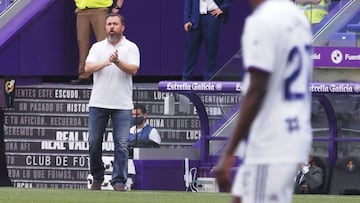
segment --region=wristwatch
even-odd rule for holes
[[[117,5],[113,8],[118,9],[122,8],[121,7]]]
[[[112,63],[117,64],[119,64],[120,60],[119,62],[119,59],[118,59]]]

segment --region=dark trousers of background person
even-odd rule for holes
[[[96,37],[96,41],[100,41],[106,39],[105,24],[105,19],[108,13],[108,8],[96,8],[92,9],[82,9],[84,10],[76,9],[77,20],[76,24],[77,28],[77,36],[79,52],[79,64],[78,73],[80,79],[88,79],[90,75],[85,72],[85,61],[90,49],[92,36],[92,29]]]
[[[191,80],[195,69],[202,43],[203,41],[206,49],[206,66],[203,73],[203,79],[206,81],[210,79],[214,75],[216,71],[216,63],[217,57],[219,36],[220,30],[220,17],[216,18],[210,14],[200,15],[199,27],[195,28],[191,28],[189,32],[187,32],[187,38],[185,54],[185,67],[183,71],[183,80]]]
[[[0,106],[0,186],[12,186],[12,184],[8,176],[7,164],[6,161],[5,151],[4,134],[4,114]]]

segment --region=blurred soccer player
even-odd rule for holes
[[[312,139],[310,113],[311,109],[311,96],[308,86],[312,74],[311,45],[312,35],[310,25],[303,13],[289,0],[249,0],[255,11],[247,18],[242,38],[244,67],[246,67],[246,75],[244,79],[244,98],[241,105],[241,111],[233,134],[229,140],[224,154],[216,166],[216,178],[221,188],[230,189],[231,183],[231,169],[235,161],[235,155],[239,143],[246,140],[247,146],[244,161],[236,174],[232,188],[233,202],[253,203],[258,202],[266,202],[289,203],[292,199],[294,179],[298,165],[306,160],[311,146]]]

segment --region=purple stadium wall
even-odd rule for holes
[[[54,0],[37,0],[28,5],[17,17],[8,23],[7,27],[0,29],[0,33],[4,33],[4,29],[10,29],[16,19],[25,19],[26,23],[9,36],[0,35],[0,58],[1,64],[0,75],[9,75],[25,77],[60,76],[75,76],[77,71],[78,57],[75,24],[74,1]],[[126,19],[126,28],[125,35],[131,40],[137,43],[141,52],[141,68],[139,72],[139,76],[181,76],[184,55],[185,33],[183,29],[183,0],[159,0],[155,1],[141,0],[135,1],[125,1],[123,8],[120,12]],[[240,46],[240,36],[245,17],[250,12],[249,5],[240,1],[235,1],[231,9],[229,23],[222,27],[218,61],[219,68],[231,57],[236,53]],[[202,50],[196,75],[201,76],[204,54]],[[36,8],[35,5],[40,3],[47,4],[45,8]],[[36,14],[31,8],[40,10]],[[4,42],[1,38],[9,39]]]

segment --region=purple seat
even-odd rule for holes
[[[347,26],[347,30],[350,32],[356,32],[360,33],[360,23],[356,24],[348,24]]]
[[[329,46],[334,47],[356,47],[357,45],[357,37],[355,33],[334,33],[329,36]]]

